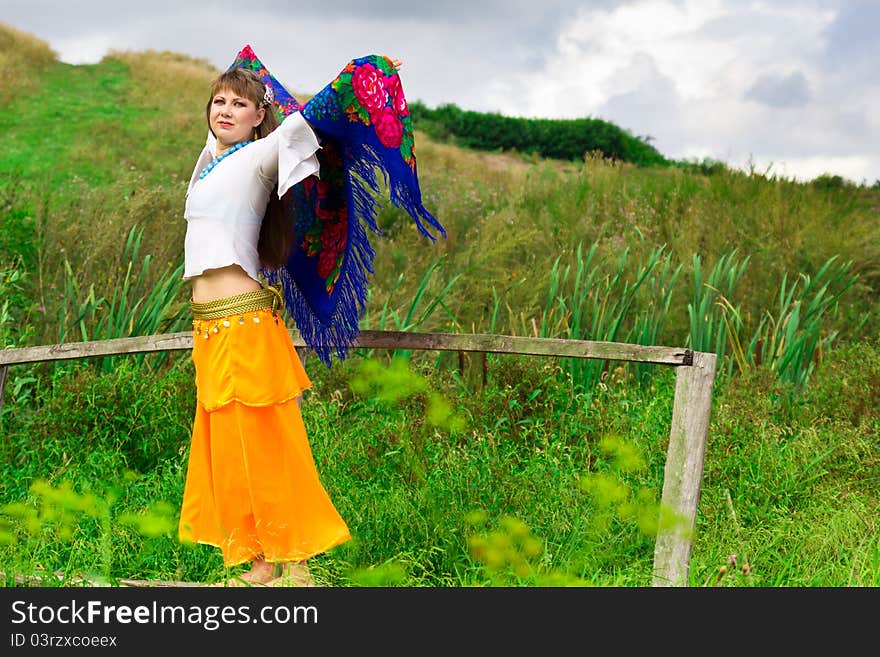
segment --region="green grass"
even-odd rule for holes
[[[653,551],[649,517],[659,500],[674,385],[674,371],[663,368],[646,388],[611,379],[605,393],[589,397],[576,391],[554,362],[522,357],[501,357],[491,364],[487,389],[471,389],[453,371],[405,369],[388,379],[383,366],[356,356],[343,367],[328,372],[309,360],[316,384],[304,403],[304,417],[322,480],[353,533],[353,540],[312,560],[316,576],[330,586],[352,586],[378,582],[412,586],[540,585],[550,582],[581,585],[650,585]],[[876,586],[880,578],[877,557],[880,436],[880,344],[841,347],[817,376],[801,406],[784,413],[778,404],[779,384],[765,368],[717,385],[691,567],[691,584],[742,586]],[[61,570],[123,578],[212,581],[226,576],[216,548],[182,545],[176,541],[176,511],[181,500],[193,403],[191,363],[181,353],[177,366],[160,379],[145,378],[133,363],[104,374],[83,366],[55,375],[51,388],[40,390],[41,404],[13,408],[3,415],[3,501],[25,504],[40,521],[28,532],[22,507],[3,508],[7,534],[16,538],[0,552],[4,568]],[[55,490],[69,484],[67,520],[33,483],[46,479]],[[616,481],[623,499],[606,501],[585,480]],[[77,498],[91,494],[107,507],[92,515],[75,511]],[[442,388],[450,413],[433,422],[429,406]],[[399,395],[381,394],[376,382],[382,381]],[[413,381],[426,382],[420,393]]]
[[[7,144],[0,165],[0,179],[15,176],[53,187],[74,174],[96,182],[106,182],[116,176],[113,166],[124,153],[124,148],[113,148],[127,145],[112,137],[122,123],[136,123],[144,113],[126,107],[123,101],[129,80],[126,66],[119,61],[107,60],[99,64],[75,66],[58,62],[47,68],[41,76],[39,93],[33,98],[17,98],[0,119],[0,127],[6,136]]]

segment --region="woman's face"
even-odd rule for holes
[[[252,139],[255,127],[261,123],[265,114],[265,110],[256,106],[254,102],[247,98],[239,96],[229,88],[220,90],[213,96],[209,118],[210,126],[222,149],[227,148],[239,142]]]

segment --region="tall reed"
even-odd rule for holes
[[[720,366],[728,375],[732,372],[733,359],[726,359],[728,336],[733,333],[738,333],[742,326],[741,312],[739,306],[735,306],[730,302],[743,276],[750,257],[737,258],[737,248],[730,252],[722,254],[709,272],[704,278],[701,255],[693,254],[693,299],[687,306],[689,325],[688,346],[695,351],[715,353]]]
[[[661,332],[666,321],[669,316],[675,283],[682,269],[682,264],[673,267],[671,257],[663,257],[662,262],[662,267],[655,276],[651,276],[645,289],[644,306],[635,317],[628,341],[632,343],[643,345],[657,345],[661,343]],[[638,382],[643,385],[649,383],[656,369],[655,365],[641,363],[629,364]]]
[[[389,330],[389,325],[393,323],[393,331],[413,331],[422,325],[434,312],[439,307],[445,312],[453,326],[458,326],[455,317],[443,300],[462,275],[461,273],[455,274],[444,284],[440,291],[430,296],[429,291],[434,274],[444,263],[444,258],[440,257],[429,266],[422,276],[412,298],[409,302],[402,317],[400,312],[391,305],[395,293],[405,281],[405,272],[400,273],[395,284],[389,292],[379,314],[377,330]],[[367,309],[360,324],[362,330],[371,328],[370,302],[366,304]],[[388,356],[389,360],[397,356],[408,360],[412,354],[411,350],[392,350]],[[374,357],[373,350],[369,350],[366,355],[367,359]],[[371,287],[367,293],[371,295]]]
[[[858,276],[850,272],[852,262],[836,263],[837,256],[832,256],[820,268],[814,276],[802,273],[789,285],[787,275],[784,275],[779,288],[775,313],[766,310],[754,334],[753,342],[761,349],[752,355],[751,362],[764,362],[774,371],[779,379],[793,385],[795,389],[802,390],[814,369],[838,334],[837,330],[827,332],[824,327],[825,320],[837,312],[840,296],[854,284]]]
[[[183,281],[183,262],[172,268],[166,269],[152,287],[147,288],[152,257],[149,253],[139,262],[139,251],[144,229],[134,225],[130,230],[122,253],[123,273],[114,286],[110,298],[96,295],[93,283],[86,292],[81,289],[68,260],[64,260],[66,278],[64,299],[58,340],[61,344],[66,340],[70,329],[78,330],[79,338],[84,341],[156,334],[184,330],[186,323],[186,305],[177,300]],[[157,368],[168,359],[168,352],[161,352],[151,356],[149,362]],[[112,370],[118,357],[109,356],[101,359],[100,368],[105,372]],[[139,365],[145,362],[146,355],[141,353],[135,357]]]
[[[668,310],[672,289],[681,267],[673,267],[664,246],[654,247],[637,266],[634,273],[628,277],[629,248],[624,249],[613,266],[595,258],[599,243],[594,241],[585,256],[582,243],[576,249],[574,265],[562,265],[560,258],[556,259],[551,271],[548,290],[538,335],[542,337],[560,337],[583,340],[651,344],[657,340]],[[584,389],[591,389],[600,381],[609,362],[590,359],[564,359],[563,366],[572,376],[574,382]],[[649,375],[649,370],[642,368],[637,373],[643,382]]]

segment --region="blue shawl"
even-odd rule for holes
[[[293,247],[285,264],[278,269],[260,269],[270,285],[281,283],[286,307],[305,342],[329,368],[333,352],[342,361],[359,332],[358,322],[366,302],[369,275],[373,273],[373,252],[366,229],[378,235],[380,231],[376,223],[380,173],[394,205],[408,213],[424,236],[435,239],[428,226],[446,237],[444,228],[422,203],[414,149],[413,127],[400,79],[389,58],[379,55],[369,55],[349,61],[336,78],[301,107],[246,45],[229,68],[244,67],[256,72],[274,93],[273,106],[279,120],[299,110],[317,134],[322,147],[317,154],[321,176],[310,176],[286,192],[290,197]]]

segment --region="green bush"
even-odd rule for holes
[[[667,160],[649,144],[611,123],[596,118],[555,119],[509,117],[498,114],[463,110],[453,104],[447,104],[431,109],[419,102],[409,105],[414,123],[419,129],[438,139],[451,139],[461,145],[476,149],[513,151],[549,158],[582,161],[588,153],[598,152],[607,158],[644,165],[667,164]]]

